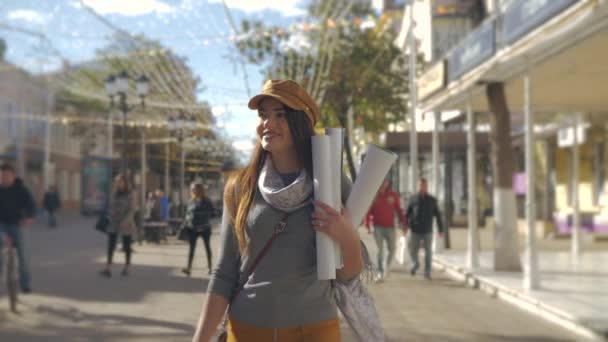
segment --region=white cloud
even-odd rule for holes
[[[232,114],[236,112],[240,114],[245,114],[250,116],[251,110],[248,109],[246,104],[219,104],[212,107],[212,112],[215,117],[220,117],[226,114]]]
[[[15,20],[22,20],[27,21],[38,24],[44,24],[49,19],[44,14],[33,10],[18,9],[11,11],[7,14],[8,19]]]
[[[253,150],[255,146],[254,145],[252,140],[240,140],[232,143],[232,146],[237,150],[243,152],[249,152]]]
[[[242,10],[249,13],[269,9],[275,10],[280,12],[286,16],[293,16],[305,14],[305,11],[297,7],[298,0],[226,0],[228,7]],[[210,0],[211,3],[221,3],[221,0]]]
[[[174,8],[167,4],[157,0],[82,0],[86,6],[90,7],[100,14],[119,14],[129,16],[134,16],[146,14],[151,12],[164,13],[169,13],[174,11]]]
[[[225,114],[226,112],[226,107],[221,105],[217,105],[212,107],[212,112],[215,117],[219,117]]]

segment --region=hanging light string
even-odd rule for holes
[[[27,113],[5,113],[1,115],[4,120],[12,119],[39,122],[48,122],[52,124],[59,124],[68,125],[76,123],[83,124],[91,124],[108,125],[109,120],[103,117],[90,117],[75,115],[54,115],[48,118],[47,116]],[[167,128],[168,124],[166,120],[160,120],[150,119],[145,121],[130,119],[126,121],[128,127],[160,128]],[[213,126],[200,122],[196,122],[196,130],[210,130],[214,128]],[[120,126],[122,124],[113,120],[114,125]]]

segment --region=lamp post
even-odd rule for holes
[[[169,115],[168,120],[168,129],[170,133],[174,133],[179,143],[180,155],[180,175],[179,198],[179,209],[178,211],[180,216],[182,215],[183,205],[183,190],[185,186],[185,151],[183,147],[183,143],[186,135],[195,129],[197,125],[195,118],[181,111],[176,115]]]
[[[114,98],[118,95],[118,106],[122,114],[122,123],[123,129],[122,133],[123,147],[122,160],[121,164],[122,172],[126,175],[128,167],[127,154],[127,142],[126,121],[128,112],[134,108],[128,106],[127,99],[127,93],[129,89],[129,74],[124,70],[115,75],[109,75],[105,81],[105,87],[107,95],[110,97],[112,108],[114,105]],[[148,94],[149,90],[149,80],[145,75],[141,75],[136,81],[136,92],[140,99],[142,108],[145,108],[145,98]]]

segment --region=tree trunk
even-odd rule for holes
[[[511,127],[510,116],[503,83],[492,83],[487,85],[486,93],[491,113],[490,117],[491,131],[490,137],[491,141],[491,148],[492,168],[494,184],[494,219],[495,223],[494,232],[495,249],[494,254],[494,270],[499,271],[521,271],[521,263],[519,253],[515,195],[513,189],[512,179],[514,170],[514,157],[511,138]]]
[[[353,132],[349,132],[346,128],[347,127],[346,122],[344,115],[338,115],[338,120],[340,121],[340,125],[344,128],[346,133],[344,136],[344,142],[343,144],[344,148],[344,152],[346,155],[347,163],[351,179],[353,183],[356,181],[356,171],[354,161],[352,154],[352,148],[350,144],[350,139],[347,137]]]
[[[350,140],[349,140],[347,135],[345,135],[344,138],[344,152],[346,153],[346,157],[349,170],[352,182],[354,183],[356,179],[356,173],[354,161],[352,154],[352,149],[350,145]]]

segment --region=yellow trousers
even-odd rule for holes
[[[297,326],[285,328],[260,328],[230,319],[228,323],[227,342],[272,342],[276,341],[285,342],[306,342],[310,341],[319,342],[341,342],[339,319],[334,319],[301,326]]]

